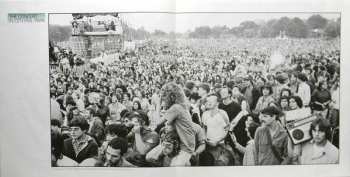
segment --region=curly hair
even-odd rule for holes
[[[171,156],[175,156],[179,153],[180,149],[180,140],[178,134],[177,135],[176,131],[164,132],[164,130],[161,134],[161,142],[168,142],[173,144],[174,148],[173,153],[172,151]]]
[[[185,105],[185,94],[182,88],[177,84],[173,82],[171,82],[166,84],[162,87],[160,95],[161,95],[161,99],[165,104],[166,109],[169,109],[172,105],[176,104]]]

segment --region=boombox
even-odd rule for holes
[[[284,114],[285,112],[285,118],[287,122],[298,120],[311,116],[311,109],[309,108],[303,108],[299,109],[289,111],[285,111]]]
[[[310,140],[312,138],[309,133],[311,123],[318,117],[315,116],[311,116],[291,122],[286,124],[287,131],[294,145],[299,144],[306,141]]]

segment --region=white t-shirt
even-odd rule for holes
[[[207,133],[206,135],[208,140],[215,143],[217,142],[220,143],[224,143],[223,137],[226,136],[227,132],[225,129],[229,124],[229,119],[227,113],[223,110],[219,109],[217,113],[212,116],[210,113],[210,111],[207,111],[203,113],[203,123],[207,128]]]
[[[328,141],[327,142],[324,147],[320,147],[316,146],[313,142],[308,142],[303,145],[302,148],[300,159],[299,163],[302,165],[319,164],[335,164],[339,162],[339,151],[337,147],[336,147]]]

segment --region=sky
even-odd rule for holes
[[[277,19],[285,16],[291,18],[298,17],[302,19],[306,19],[315,14],[319,14],[324,17],[328,19],[335,19],[341,16],[339,13],[175,13],[120,13],[120,17],[130,26],[136,28],[144,27],[148,31],[152,32],[157,29],[167,32],[173,31],[182,33],[189,30],[193,30],[199,26],[209,26],[211,27],[219,25],[221,26],[224,25],[231,27],[238,26],[242,22],[247,20],[256,21],[267,21],[271,19]],[[50,14],[49,19],[50,24],[66,25],[70,25],[72,18],[71,14]]]

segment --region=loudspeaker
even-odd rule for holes
[[[309,133],[311,123],[318,117],[315,116],[310,116],[305,118],[291,122],[286,124],[287,131],[294,145],[299,144],[301,143],[309,140],[313,138],[311,136]]]

